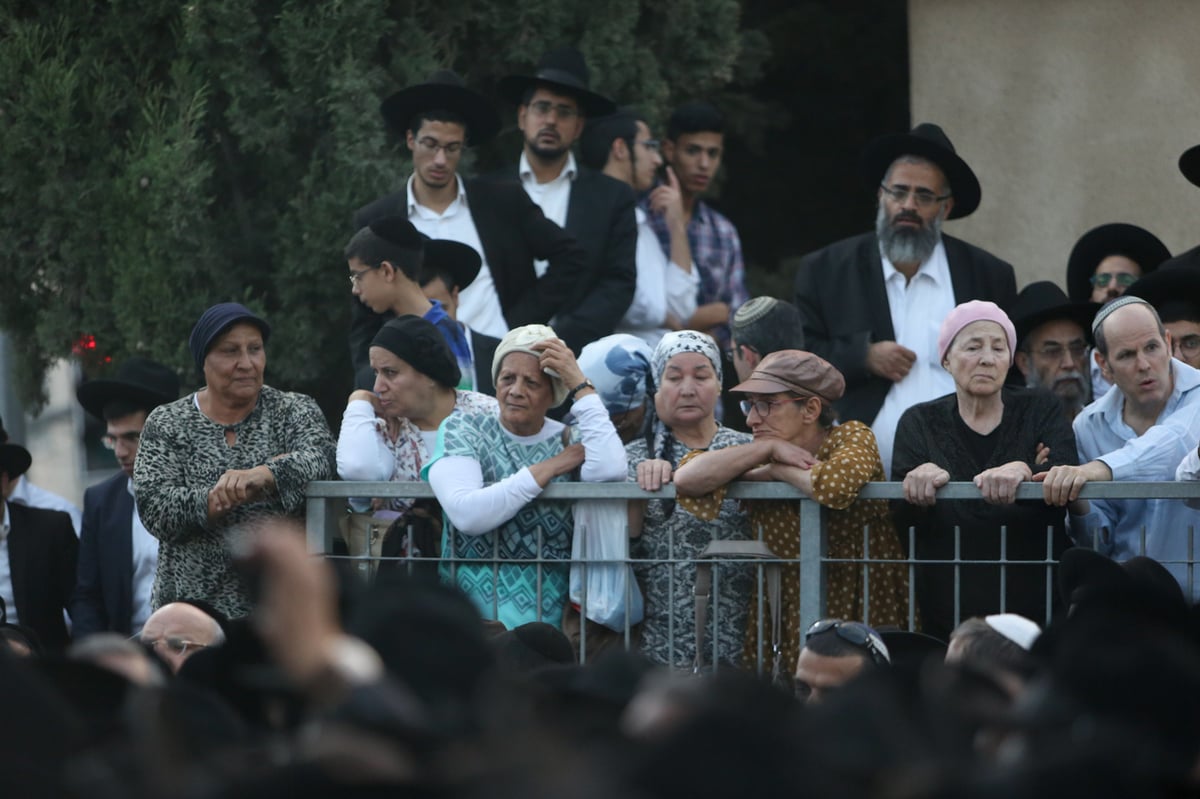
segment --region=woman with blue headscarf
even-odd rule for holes
[[[644,596],[644,616],[640,647],[645,656],[661,664],[684,667],[693,665],[697,643],[694,626],[694,560],[713,539],[748,539],[748,519],[736,500],[724,500],[715,521],[703,521],[677,506],[673,500],[652,500],[630,508],[631,557],[654,562],[635,563],[635,571]],[[671,481],[674,469],[689,452],[722,448],[750,442],[750,435],[723,427],[714,417],[722,386],[721,357],[715,341],[707,334],[681,330],[666,334],[652,354],[651,371],[655,388],[653,398],[657,419],[653,429],[626,446],[630,477],[646,490],[655,491]],[[743,565],[721,565],[714,586],[716,594],[705,641],[699,643],[710,652],[716,639],[716,663],[740,666],[750,597],[754,586],[754,569]]]

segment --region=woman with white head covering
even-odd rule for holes
[[[696,654],[693,587],[696,573],[694,564],[682,561],[694,559],[714,539],[747,539],[748,521],[735,499],[724,501],[714,521],[702,521],[667,499],[631,504],[630,534],[632,558],[658,561],[634,565],[644,596],[645,611],[640,648],[654,662],[681,667],[691,666]],[[748,442],[751,436],[721,426],[714,416],[722,381],[720,352],[709,335],[692,331],[678,331],[666,334],[653,353],[654,403],[658,419],[656,429],[626,445],[630,476],[644,489],[654,491],[669,483],[679,462],[691,451],[718,449]],[[717,591],[704,646],[711,653],[715,633],[717,646],[716,662],[739,666],[750,598],[754,583],[754,570],[745,566],[718,565],[713,585]]]
[[[582,481],[620,481],[625,479],[625,465],[621,443],[591,382],[585,379],[570,349],[545,325],[527,325],[508,332],[496,349],[492,369],[499,407],[499,414],[462,413],[449,415],[439,428],[436,451],[423,473],[431,484],[445,514],[441,575],[467,593],[487,619],[499,620],[509,629],[537,620],[559,627],[567,595],[573,521],[569,502],[533,502],[550,482],[567,480],[577,468]],[[545,415],[549,410],[568,401],[579,426],[569,428]],[[560,566],[520,562],[538,559],[562,562]],[[517,562],[492,566],[495,559]]]

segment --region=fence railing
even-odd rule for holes
[[[800,552],[798,559],[787,559],[784,563],[798,567],[800,580],[799,629],[803,630],[825,615],[825,567],[836,560],[827,559],[827,534],[824,508],[792,486],[782,483],[744,482],[731,484],[727,498],[750,500],[793,500],[799,502]],[[311,482],[307,488],[307,538],[310,552],[332,554],[334,538],[338,535],[338,518],[346,513],[346,500],[353,497],[431,499],[435,495],[427,482]],[[583,499],[668,500],[676,498],[674,486],[668,485],[658,492],[644,492],[634,482],[620,483],[551,483],[535,501],[569,501]],[[1081,491],[1080,499],[1200,499],[1200,482],[1114,482],[1089,483]],[[971,482],[955,482],[938,489],[936,501],[982,500],[981,491]],[[904,496],[901,482],[867,484],[858,495],[863,499],[902,500]],[[1030,482],[1017,487],[1017,500],[1043,500],[1042,484]],[[1190,537],[1185,564],[1194,567],[1197,559],[1192,546],[1193,530],[1182,532]],[[906,560],[911,576],[914,566],[922,563],[910,557]],[[350,553],[350,557],[366,557],[366,553]],[[955,559],[949,564],[969,563]],[[1053,564],[1049,556],[1046,561],[1037,563]],[[863,563],[880,562],[867,558]]]

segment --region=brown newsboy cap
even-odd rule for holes
[[[833,365],[816,355],[809,352],[798,350],[780,350],[765,356],[754,370],[749,379],[730,390],[738,392],[767,394],[787,391],[814,395],[831,404],[841,398],[845,389],[845,378]]]

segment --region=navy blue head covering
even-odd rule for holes
[[[189,347],[195,362],[198,372],[203,373],[204,360],[207,354],[214,345],[217,337],[237,322],[247,322],[259,328],[265,345],[269,339],[271,328],[265,320],[244,306],[238,303],[220,303],[207,309],[194,326],[189,338]]]

